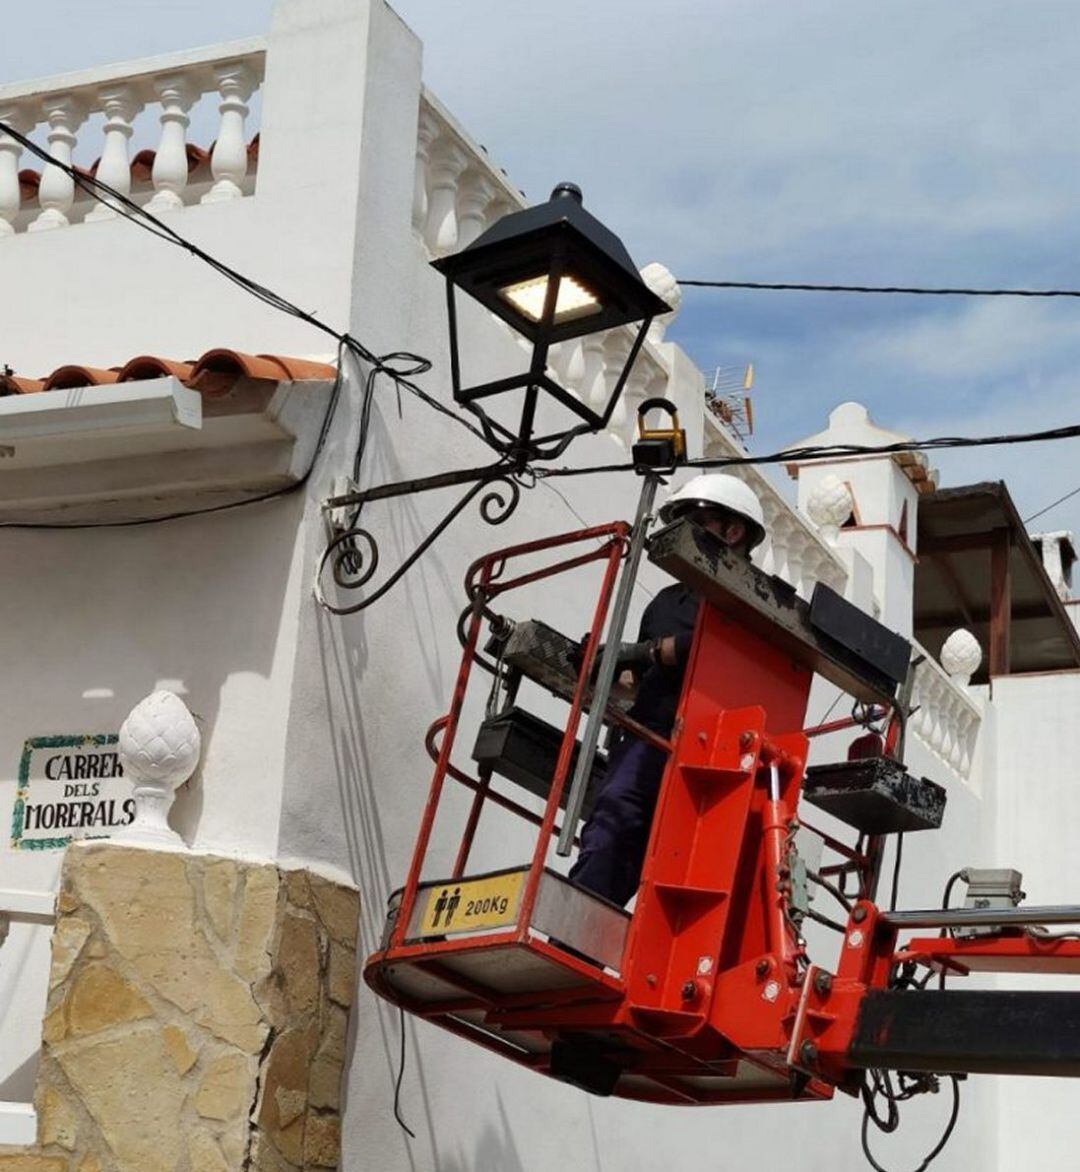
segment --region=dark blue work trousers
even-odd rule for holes
[[[666,759],[665,753],[628,735],[609,757],[607,777],[588,821],[582,830],[579,857],[569,873],[574,882],[620,905],[625,905],[637,890]]]

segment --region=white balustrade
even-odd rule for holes
[[[430,252],[436,256],[445,255],[469,244],[502,215],[525,206],[525,200],[490,161],[486,153],[426,89],[421,96],[417,140],[412,222]]]
[[[822,582],[842,595],[847,582],[847,569],[836,552],[823,537],[780,493],[766,476],[754,465],[731,466],[727,471],[745,481],[754,491],[762,505],[766,529],[766,539],[755,552],[754,559],[761,568],[786,580],[805,598],[809,599],[817,582]],[[746,456],[745,450],[713,414],[703,409],[705,424],[704,455],[716,458]]]
[[[949,676],[941,666],[923,649],[915,644],[914,649],[925,657],[916,669],[912,697],[914,710],[909,723],[910,730],[947,765],[962,778],[969,778],[982,716],[980,708],[964,686]]]
[[[0,120],[45,146],[61,163],[86,165],[99,155],[95,176],[121,194],[156,212],[175,211],[197,202],[213,203],[252,194],[255,185],[248,159],[248,104],[265,72],[265,40],[254,39],[91,70],[62,77],[0,86]],[[66,171],[29,155],[11,138],[0,134],[0,238],[18,233],[114,219],[116,209],[80,190]],[[210,112],[210,103],[216,106],[217,134],[208,169],[189,179],[187,129],[194,109]],[[20,164],[41,173],[37,199],[22,202],[18,178]],[[130,161],[135,149],[155,151],[150,181],[134,179]],[[134,142],[133,135],[145,135],[138,113],[150,106],[158,106],[157,132],[147,141]]]

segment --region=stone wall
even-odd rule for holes
[[[71,846],[64,863],[53,942],[50,987],[35,1100],[39,1123],[38,1145],[30,1152],[0,1151],[0,1172],[303,1172],[338,1168],[340,1095],[349,1016],[356,980],[355,951],[360,898],[356,891],[311,874],[205,855],[157,852],[98,843]]]

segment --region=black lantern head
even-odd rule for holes
[[[556,187],[547,203],[505,216],[460,252],[431,262],[446,277],[454,398],[480,417],[489,441],[500,450],[526,458],[557,456],[576,434],[605,428],[653,317],[672,309],[645,285],[622,242],[582,206],[581,190],[568,182]],[[533,356],[528,373],[469,388],[461,387],[454,293],[458,286],[533,344]],[[637,322],[642,322],[625,366],[603,411],[595,411],[562,387],[547,373],[548,348],[562,342]],[[537,390],[544,389],[584,422],[566,431],[533,437]],[[492,395],[522,388],[526,390],[520,427],[516,433],[490,418],[477,401]]]

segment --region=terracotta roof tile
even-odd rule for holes
[[[192,378],[194,363],[182,362],[151,355],[145,355],[130,359],[120,370],[117,381],[122,382],[169,376],[173,376],[184,382]]]
[[[90,386],[111,384],[117,381],[117,371],[76,365],[68,365],[57,368],[45,380],[43,390],[69,389]]]
[[[45,385],[43,380],[23,378],[12,375],[0,374],[0,396],[36,393],[42,391]]]
[[[150,180],[153,165],[156,154],[154,150],[147,148],[137,152],[131,160],[131,177],[132,183],[138,183]]]
[[[290,381],[332,381],[336,376],[336,368],[329,364],[296,357],[268,354],[252,355],[224,347],[206,351],[198,360],[180,360],[154,355],[142,355],[131,358],[123,366],[106,369],[74,364],[61,366],[43,379],[0,373],[0,396],[105,385],[122,382],[171,376],[206,395],[229,393],[238,378],[259,379],[275,382]]]

